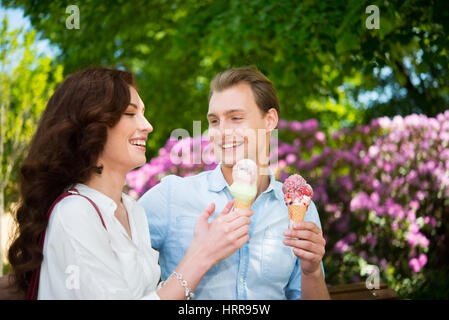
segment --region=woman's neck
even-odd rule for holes
[[[109,197],[116,202],[117,206],[119,205],[121,201],[122,191],[125,184],[126,176],[124,173],[112,170],[108,170],[107,167],[103,167],[103,170],[101,174],[94,173],[90,178],[85,184],[90,187],[99,191]]]

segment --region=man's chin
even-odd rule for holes
[[[224,156],[221,160],[222,166],[231,167],[232,167],[240,160],[245,158],[243,155],[238,157],[234,155],[233,156],[225,157]]]

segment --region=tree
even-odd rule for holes
[[[9,209],[13,202],[17,201],[18,191],[18,171],[32,136],[34,132],[40,115],[44,109],[56,83],[62,80],[62,66],[54,67],[50,58],[39,56],[35,47],[36,31],[8,30],[8,22],[6,18],[1,22],[0,47],[0,156],[1,161],[0,202],[0,222],[5,209]],[[3,257],[2,249],[0,245],[0,257]],[[20,38],[24,39],[20,43]]]
[[[352,124],[383,115],[404,114],[416,112],[433,116],[447,108],[449,100],[449,74],[446,69],[449,64],[449,3],[445,0],[405,0],[293,1],[243,0],[223,1],[205,0],[169,1],[153,0],[127,1],[87,0],[80,3],[80,29],[66,29],[65,20],[70,16],[64,12],[70,2],[11,0],[3,0],[5,6],[23,8],[25,15],[30,17],[32,25],[61,49],[60,62],[64,64],[66,74],[90,65],[107,65],[129,69],[137,73],[142,97],[148,106],[148,116],[155,128],[149,145],[154,154],[164,143],[171,130],[179,127],[191,129],[193,119],[205,120],[209,82],[214,74],[227,68],[245,65],[255,65],[275,83],[281,102],[281,116],[287,119],[303,120],[313,117],[319,119],[323,127]],[[377,5],[380,15],[379,29],[368,29],[366,8],[371,5]],[[380,96],[365,102],[359,98],[366,93],[376,93]]]

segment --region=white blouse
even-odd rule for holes
[[[44,258],[41,267],[38,295],[38,299],[160,299],[155,290],[160,277],[160,268],[158,262],[159,253],[152,248],[147,218],[143,209],[134,199],[123,193],[122,200],[128,213],[132,239],[130,239],[125,229],[114,215],[117,205],[112,199],[98,191],[82,184],[78,184],[74,187],[82,194],[88,197],[96,204],[100,211],[107,229],[105,229],[96,210],[88,200],[78,195],[72,195],[65,198],[56,205],[51,215],[47,230],[43,251]]]

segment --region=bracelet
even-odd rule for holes
[[[165,281],[161,281],[158,286],[157,288],[159,289],[163,286],[164,286],[166,281],[172,277],[174,274],[178,280],[185,290],[185,294],[186,300],[190,300],[194,298],[195,294],[194,293],[189,287],[187,281],[183,279],[182,275],[174,271],[173,272]]]

